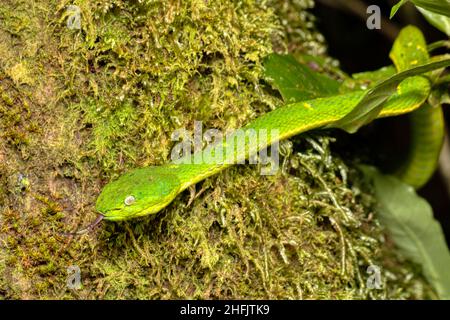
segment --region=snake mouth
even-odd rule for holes
[[[139,216],[141,213],[145,211],[146,210],[142,210],[134,212],[133,215],[125,215],[123,214],[124,210],[123,208],[116,208],[112,209],[109,209],[107,212],[103,213],[99,211],[99,214],[103,215],[104,219],[104,220],[111,221],[119,221],[128,219],[131,217]]]
[[[110,209],[112,210],[108,210],[106,213],[102,214],[104,215],[104,219],[110,221],[116,221],[121,220],[121,214],[120,216],[121,209]]]
[[[123,215],[119,214],[125,209],[119,207],[115,208],[110,208],[106,210],[100,211],[102,210],[97,209],[98,214],[103,216],[105,221],[106,220],[111,221],[120,220],[120,217]]]

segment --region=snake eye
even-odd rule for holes
[[[135,201],[135,197],[131,195],[129,196],[127,196],[124,201],[125,205],[129,206],[130,205],[134,203]]]

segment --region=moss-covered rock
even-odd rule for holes
[[[261,78],[263,57],[273,51],[306,52],[317,55],[324,55],[323,38],[313,30],[313,19],[306,9],[312,5],[311,1],[203,0],[156,0],[46,1],[4,0],[0,11],[0,298],[309,298],[425,298],[432,293],[411,266],[392,253],[372,212],[373,201],[368,190],[361,185],[357,171],[329,149],[330,138],[314,135],[281,144],[283,169],[275,176],[261,176],[256,166],[236,166],[198,185],[196,199],[189,205],[189,193],[182,194],[166,210],[155,216],[125,223],[106,223],[94,233],[75,238],[65,237],[62,232],[79,228],[95,219],[94,202],[103,185],[129,168],[167,162],[174,143],[169,136],[178,128],[192,129],[195,121],[202,121],[205,127],[226,130],[235,128],[279,105],[280,101],[270,94]],[[377,264],[383,271],[383,290],[366,289],[367,266]],[[79,266],[83,286],[78,290],[67,287],[68,266]],[[68,5],[79,6],[81,14],[81,29],[68,27]]]

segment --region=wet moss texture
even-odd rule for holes
[[[95,219],[94,202],[104,184],[130,168],[167,163],[174,143],[169,136],[178,128],[192,129],[194,121],[202,121],[205,128],[234,129],[281,104],[262,80],[262,60],[269,52],[301,52],[325,56],[324,40],[314,29],[314,19],[306,10],[314,4],[310,1],[258,0],[101,0],[97,1],[3,0],[0,9],[0,299],[73,299],[266,298],[281,299],[427,298],[432,294],[414,267],[395,254],[373,215],[373,199],[350,161],[330,151],[332,139],[323,134],[310,134],[281,144],[283,170],[272,176],[261,176],[257,166],[236,166],[198,185],[196,199],[188,206],[189,192],[183,193],[166,210],[152,217],[121,223],[106,223],[92,233],[75,238],[65,237],[60,233],[80,228]],[[377,264],[382,270],[383,290],[367,289],[367,266]],[[73,289],[67,286],[69,266],[79,266],[81,273],[81,288]],[[80,29],[68,27],[69,5],[76,5],[81,11]]]

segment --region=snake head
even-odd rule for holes
[[[168,205],[175,197],[178,193],[180,188],[180,183],[176,175],[172,174],[164,166],[135,169],[123,175],[116,180],[106,185],[97,200],[96,205],[97,211],[103,215],[105,220],[118,221],[146,215],[156,213]]]

